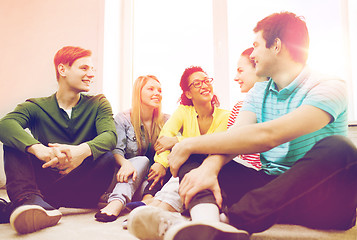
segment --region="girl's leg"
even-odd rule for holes
[[[179,179],[178,177],[174,178],[175,177],[171,177],[169,181],[164,185],[160,191],[156,193],[155,197],[156,203],[156,205],[166,210],[174,212],[182,212],[183,208],[183,205],[178,191],[179,189]]]
[[[130,178],[127,183],[117,183],[109,197],[108,201],[108,205],[101,210],[101,212],[110,215],[118,216],[122,210],[127,201],[131,201],[132,198],[137,189],[139,189],[144,179],[147,174],[149,167],[149,160],[144,156],[139,156],[129,159],[137,172],[137,178],[135,182]]]

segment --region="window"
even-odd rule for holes
[[[352,93],[357,93],[357,69],[351,66],[357,66],[356,44],[357,40],[357,18],[353,13],[357,11],[357,2],[352,0],[303,0],[299,1],[287,0],[252,0],[248,1],[234,0],[182,0],[178,1],[168,0],[106,0],[106,25],[114,25],[113,29],[119,29],[118,34],[110,30],[106,31],[104,57],[109,60],[104,62],[104,91],[116,111],[122,111],[131,106],[131,87],[133,82],[139,75],[155,74],[162,83],[163,93],[163,112],[171,114],[176,109],[178,99],[180,95],[179,80],[185,68],[192,65],[202,66],[209,76],[215,78],[214,87],[221,101],[229,104],[222,104],[223,108],[229,109],[240,99],[244,97],[240,92],[239,86],[233,81],[236,69],[236,64],[241,52],[252,45],[254,36],[253,29],[258,21],[274,12],[289,11],[305,17],[310,32],[310,47],[308,63],[311,67],[325,73],[333,74],[346,80],[349,85],[350,110],[349,121],[357,121],[357,98]],[[117,44],[116,49],[109,44]],[[107,19],[111,12],[112,20]]]
[[[307,0],[296,1],[276,0],[265,1],[265,0],[238,1],[234,0],[228,0],[229,49],[230,57],[229,61],[230,71],[230,79],[234,78],[237,61],[241,52],[247,48],[252,46],[252,40],[254,36],[253,30],[257,22],[267,16],[275,12],[286,11],[290,11],[304,17],[308,27],[310,38],[310,43],[308,63],[312,68],[324,73],[332,74],[341,78],[347,81],[349,85],[356,84],[357,80],[355,75],[352,82],[352,71],[350,59],[351,59],[350,53],[349,44],[356,41],[349,41],[347,38],[348,30],[346,26],[348,22],[347,6],[344,0],[317,0],[313,1]],[[238,99],[243,97],[239,90],[239,86],[231,80],[231,103],[233,103]],[[353,109],[352,99],[350,99],[350,120],[357,119],[353,112],[357,106],[356,102]],[[350,10],[351,23],[357,20],[352,21],[352,15]],[[353,93],[357,92],[356,85]],[[352,96],[352,90],[349,95]]]
[[[180,96],[181,92],[179,85],[181,76],[185,68],[194,65],[201,66],[211,77],[213,68],[212,7],[211,2],[206,0],[182,0],[178,1],[156,0],[149,1],[145,0],[134,0],[133,37],[133,73],[134,79],[141,75],[151,74],[156,76],[162,84],[163,94],[163,112],[171,114],[177,107],[177,102]]]

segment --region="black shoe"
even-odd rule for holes
[[[136,201],[134,202],[130,202],[126,204],[125,209],[129,212],[130,212],[134,209],[141,206],[146,206],[146,204],[144,202],[140,201]]]
[[[111,222],[115,221],[118,217],[119,216],[111,215],[106,214],[108,213],[103,213],[99,210],[95,215],[96,220],[100,222]]]
[[[9,223],[10,215],[14,208],[13,204],[9,202],[2,198],[0,198],[0,224],[7,223]]]
[[[43,200],[40,196],[32,194],[33,195],[29,195],[17,202],[16,206],[18,206],[11,214],[10,219],[10,223],[14,230],[21,234],[31,233],[44,228],[56,225],[60,220],[62,215],[61,212],[54,208]]]

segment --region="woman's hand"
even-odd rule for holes
[[[135,181],[137,177],[137,172],[135,168],[133,166],[130,161],[126,160],[121,164],[121,166],[117,174],[117,181],[122,183],[123,182],[127,183],[129,178],[132,176],[132,180]]]
[[[173,146],[177,143],[178,143],[178,141],[177,137],[172,137],[163,136],[159,137],[154,145],[154,148],[157,154],[159,154],[167,150],[171,150]]]
[[[149,171],[148,177],[148,181],[154,180],[149,189],[150,191],[160,180],[162,185],[163,178],[166,174],[166,170],[164,166],[159,163],[154,163],[151,167]]]

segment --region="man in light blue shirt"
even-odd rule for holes
[[[280,91],[272,78],[267,82],[262,82],[256,83],[245,101],[242,111],[248,111],[256,113],[258,123],[268,122],[284,116],[301,106],[313,106],[330,114],[333,120],[322,128],[318,130],[302,136],[261,153],[261,159],[263,166],[263,170],[270,175],[280,175],[290,168],[296,161],[300,159],[320,140],[331,135],[347,135],[347,103],[345,82],[341,80],[312,72],[306,65],[296,79]]]
[[[254,50],[250,56],[256,62],[256,75],[270,77],[269,81],[258,83],[250,90],[234,125],[226,132],[185,139],[174,146],[168,158],[172,175],[180,178],[180,194],[186,207],[190,212],[192,222],[169,227],[165,235],[178,239],[201,239],[194,232],[210,232],[203,239],[249,239],[248,234],[266,230],[276,223],[296,224],[318,229],[348,229],[356,224],[357,191],[357,149],[347,137],[347,108],[346,85],[344,81],[312,72],[306,65],[309,42],[308,30],[305,21],[289,11],[270,15],[259,22],[254,30],[256,37],[253,44]],[[231,160],[235,155],[261,153],[262,171],[257,171],[239,164]],[[219,223],[219,207],[225,213],[235,230]],[[136,219],[145,217],[145,209],[138,210],[129,222],[134,225]],[[193,163],[200,165],[195,169],[188,167]],[[203,158],[201,154],[212,154],[207,158]],[[163,214],[156,213],[163,221]]]

